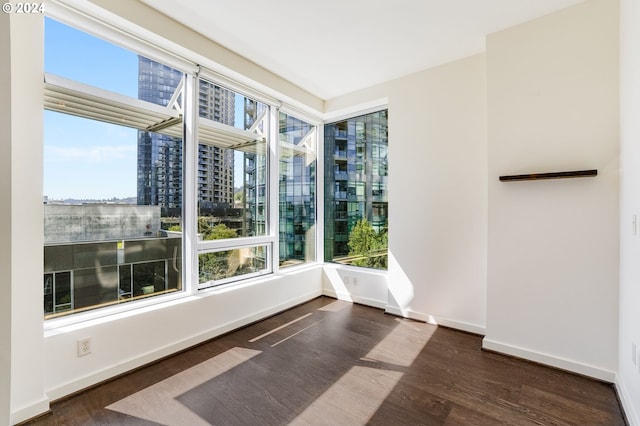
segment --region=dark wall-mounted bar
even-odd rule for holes
[[[597,169],[592,169],[590,170],[568,171],[562,172],[540,173],[531,174],[511,175],[500,176],[499,179],[501,181],[514,181],[531,180],[554,179],[566,178],[585,177],[591,177],[597,175]]]

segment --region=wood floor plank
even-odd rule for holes
[[[522,390],[520,402],[523,406],[529,407],[538,411],[544,412],[551,417],[556,418],[558,423],[563,423],[564,413],[570,412],[573,413],[572,424],[579,424],[616,425],[618,420],[617,416],[613,415],[609,410],[604,411],[589,404],[589,398],[582,402],[578,402],[555,392],[550,392],[530,386],[525,385]]]
[[[384,314],[381,310],[321,297],[307,303],[85,391],[73,397],[52,404],[52,414],[28,423],[35,425],[253,425],[476,425],[625,425],[613,387],[608,384],[540,365],[482,350],[479,336]]]

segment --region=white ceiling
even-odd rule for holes
[[[140,0],[145,3],[233,51],[323,99],[328,99],[483,51],[485,35],[579,3],[584,0],[295,0],[188,0]]]

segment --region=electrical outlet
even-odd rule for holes
[[[78,357],[86,356],[86,355],[90,354],[92,350],[91,344],[91,340],[88,336],[87,338],[79,339],[77,342],[77,353]]]
[[[635,342],[632,342],[631,349],[631,355],[632,361],[634,365],[637,365],[637,347]]]
[[[346,275],[343,278],[343,280],[344,284],[349,285],[357,285],[358,281],[356,276]]]

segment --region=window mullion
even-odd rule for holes
[[[316,261],[320,263],[325,263],[324,255],[325,233],[324,229],[325,223],[325,185],[325,167],[323,166],[325,163],[324,136],[324,125],[318,123],[316,135],[316,158],[317,163],[315,180],[316,200],[316,234]]]
[[[270,107],[269,126],[269,173],[268,177],[269,189],[269,208],[268,212],[269,216],[269,234],[272,238],[272,248],[271,257],[273,273],[278,273],[279,267],[279,192],[279,178],[280,172],[279,168],[280,158],[279,125],[279,107]]]
[[[183,139],[184,147],[183,161],[184,165],[183,184],[183,240],[185,257],[183,261],[184,269],[185,288],[187,292],[195,292],[198,288],[198,263],[197,240],[197,183],[198,123],[198,75],[186,74],[183,91],[184,107],[184,135]]]

